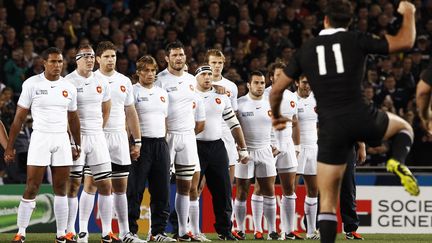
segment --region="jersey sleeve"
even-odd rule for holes
[[[24,82],[22,86],[22,91],[21,93],[17,104],[21,107],[26,109],[30,109],[32,103],[33,89],[31,84],[30,86],[30,82],[28,80]]]
[[[302,74],[302,70],[300,66],[300,59],[301,47],[299,50],[295,52],[289,63],[284,69],[284,71],[285,75],[293,79],[297,80],[300,76]]]
[[[361,49],[367,54],[378,54],[387,55],[389,52],[389,45],[387,39],[378,37],[378,36],[365,33],[357,33],[356,39]]]
[[[426,69],[423,70],[420,77],[421,77],[421,81],[422,80],[431,86],[432,86],[432,62],[431,62]]]
[[[72,112],[77,110],[77,93],[76,88],[71,85],[72,87],[70,91],[71,97],[71,101],[68,106],[68,111],[71,111]]]
[[[232,88],[230,98],[229,96],[231,104],[233,110],[236,111],[238,110],[237,98],[238,96],[238,90],[237,85],[234,84]]]
[[[125,106],[129,106],[134,104],[133,89],[131,81],[127,78],[127,83],[126,85],[127,89],[127,93],[125,102]]]
[[[195,121],[197,122],[201,121],[205,121],[206,117],[205,110],[205,105],[203,99],[197,95],[196,94],[195,103],[196,101],[195,117]]]
[[[102,102],[105,102],[110,100],[111,98],[111,89],[109,83],[105,80],[102,81],[103,87],[103,93],[104,91],[103,95]]]

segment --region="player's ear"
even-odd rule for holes
[[[247,84],[247,88],[250,89],[250,83],[248,82]]]
[[[165,60],[168,64],[169,63],[169,59],[167,55],[165,56]]]

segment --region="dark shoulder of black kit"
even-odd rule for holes
[[[317,107],[321,114],[330,115],[337,115],[352,112],[359,106],[365,108],[366,105],[362,97],[361,82],[364,76],[366,56],[370,53],[375,53],[384,54],[388,49],[387,42],[362,33],[342,31],[331,35],[324,35],[318,36],[303,45],[297,57],[300,64],[301,69],[308,79],[317,101]],[[369,45],[377,45],[375,48]]]
[[[432,61],[431,61],[426,69],[423,70],[420,77],[421,77],[421,81],[422,80],[428,84],[432,86]]]

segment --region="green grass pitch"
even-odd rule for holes
[[[405,243],[428,242],[432,242],[432,234],[361,234],[365,239],[364,243]],[[37,243],[54,242],[55,234],[43,233],[28,233],[26,242],[33,243]],[[0,242],[3,243],[10,242],[14,234],[10,233],[0,233]],[[100,242],[100,235],[96,233],[91,233],[89,243],[96,243]],[[342,242],[347,243],[347,240],[344,239],[342,234],[339,234],[337,242]],[[214,241],[218,241],[216,234],[207,234],[208,237]],[[246,240],[241,243],[245,243],[258,242],[252,240]],[[299,241],[302,242],[318,242],[320,241],[314,240]],[[252,234],[247,234],[249,239],[253,238]],[[144,235],[140,235],[141,238],[145,239]]]

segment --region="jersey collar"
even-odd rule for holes
[[[320,31],[319,35],[321,36],[322,35],[330,35],[334,34],[338,32],[347,31],[345,28],[327,28],[329,29],[324,29]]]

